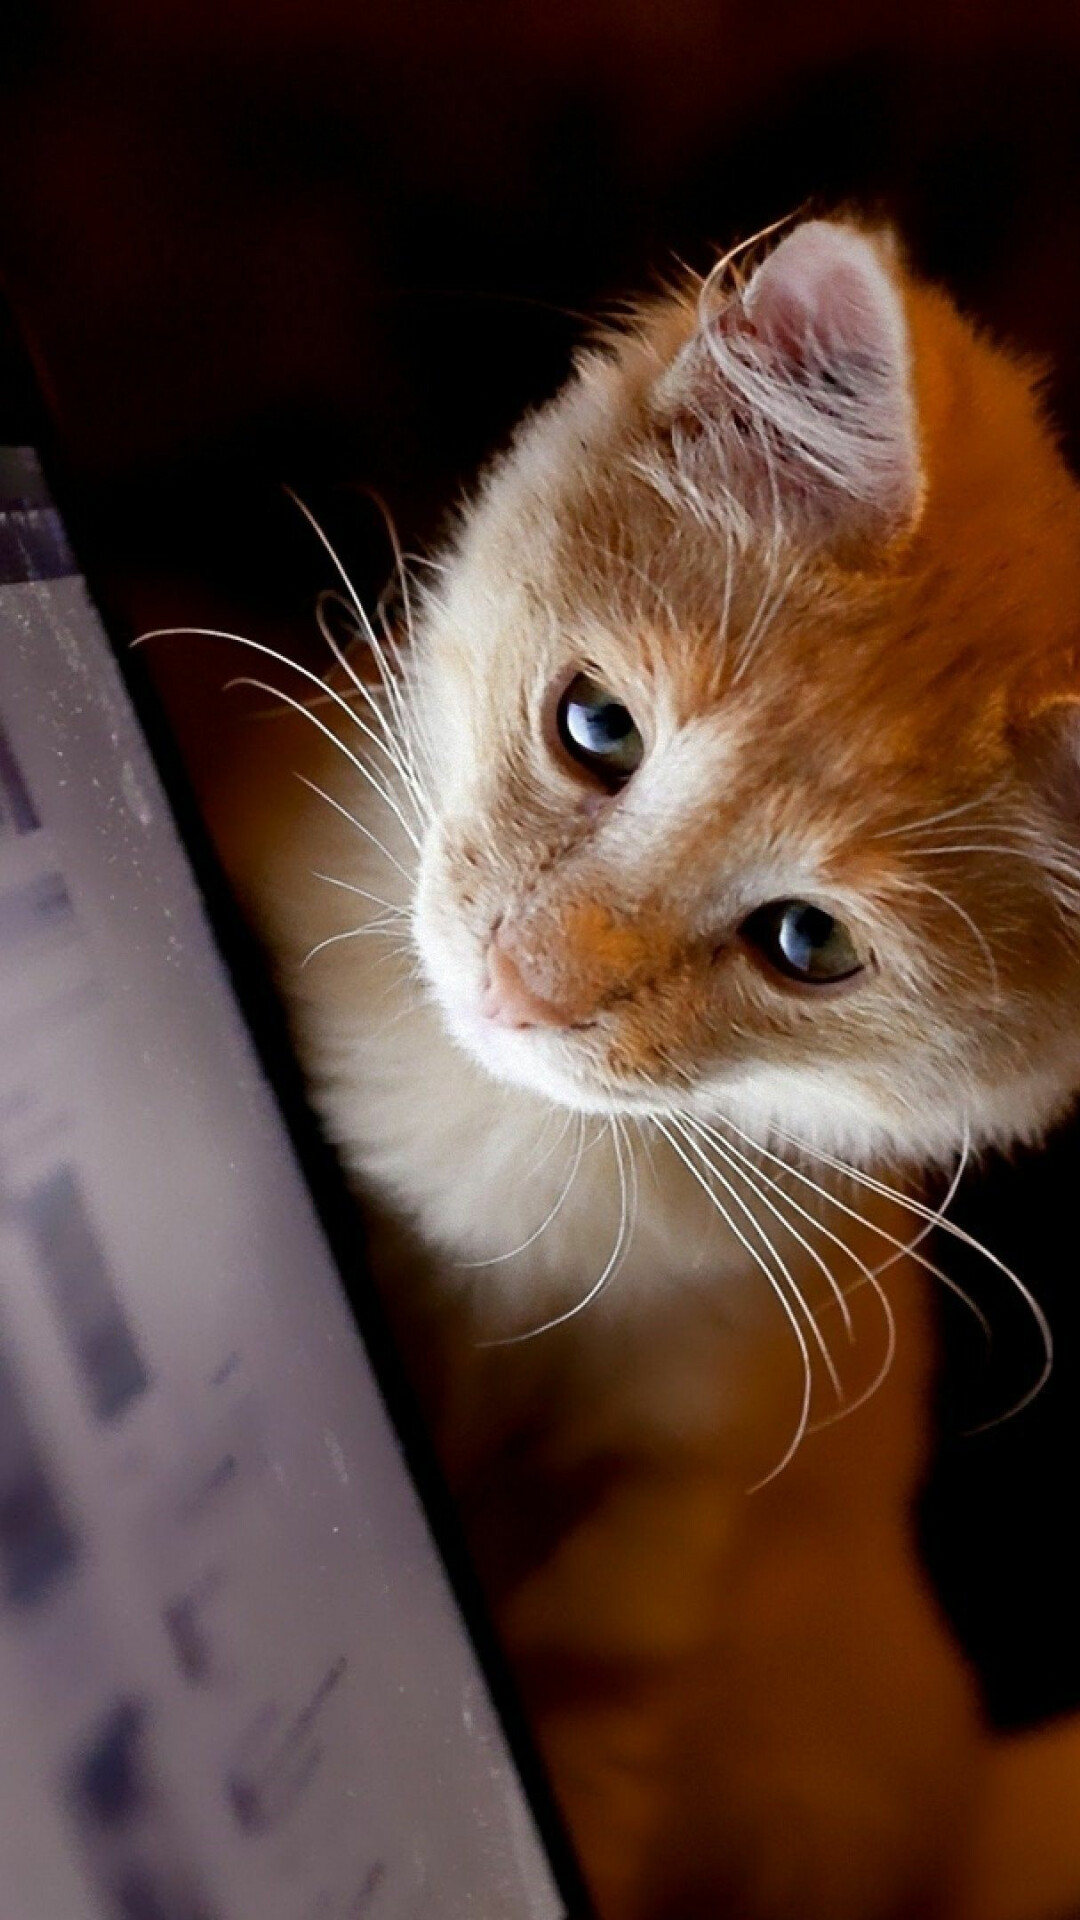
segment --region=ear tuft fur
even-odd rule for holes
[[[887,542],[911,530],[919,514],[922,485],[907,328],[902,299],[890,270],[890,242],[842,223],[814,221],[802,224],[778,245],[743,286],[726,292],[719,306],[712,304],[708,280],[703,290],[699,327],[661,379],[654,398],[672,440],[677,465],[699,504],[712,492],[718,514],[735,501],[753,520],[825,544],[853,539]]]

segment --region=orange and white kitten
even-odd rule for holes
[[[306,776],[233,816],[234,868],[277,957],[317,1105],[346,1163],[385,1213],[381,1273],[428,1400],[501,1627],[604,1920],[892,1920],[964,1910],[982,1919],[1067,1912],[1073,1861],[1005,1859],[1009,1774],[985,1782],[975,1692],[918,1569],[910,1517],[925,1458],[934,1275],[914,1180],[987,1143],[1036,1137],[1080,1088],[1080,502],[1021,364],[976,334],[944,296],[908,275],[889,234],[818,220],[794,228],[750,271],[729,256],[703,285],[655,301],[582,354],[573,378],[494,465],[417,604],[407,651],[367,635],[383,679],[376,691],[350,652],[315,708]],[[996,1853],[964,1888],[966,1833],[994,1792]]]

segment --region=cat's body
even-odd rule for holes
[[[798,1344],[753,1259],[664,1141],[631,1144],[637,1182],[634,1235],[624,1264],[583,1314],[519,1345],[478,1345],[532,1328],[582,1299],[610,1263],[622,1213],[615,1147],[599,1129],[561,1131],[535,1097],[494,1096],[375,938],[339,941],[300,967],[312,945],[357,926],[357,900],[310,874],[314,830],[321,870],[373,886],[380,855],[357,866],[354,829],[313,797],[293,810],[284,804],[246,823],[230,808],[250,875],[257,843],[273,885],[261,896],[261,918],[279,957],[331,1133],[382,1191],[420,1168],[430,1205],[445,1205],[481,1269],[430,1256],[390,1223],[376,1223],[369,1254],[431,1417],[485,1586],[605,1920],[724,1914],[819,1920],[935,1914],[951,1883],[951,1863],[981,1765],[974,1695],[917,1567],[911,1510],[925,1461],[932,1344],[923,1276],[897,1258],[883,1276],[896,1320],[897,1361],[862,1412],[807,1437],[776,1479],[746,1496],[789,1452],[804,1386]],[[868,1283],[850,1293],[851,1339],[820,1272],[793,1241],[783,1257],[817,1313],[849,1398],[869,1386],[884,1358],[887,1326]],[[845,1202],[878,1218],[882,1233],[844,1231],[871,1272],[913,1228],[902,1212],[854,1189]],[[270,721],[267,751],[341,794],[333,756]],[[507,1261],[556,1205],[577,1162],[577,1174],[554,1218],[532,1246]],[[812,1411],[828,1417],[837,1400],[819,1378]],[[359,1151],[358,1087],[372,1138]],[[812,1215],[816,1196],[791,1182],[790,1193]],[[397,853],[387,819],[363,815]],[[837,1260],[849,1286],[859,1270]],[[369,985],[357,1002],[357,967]]]
[[[502,1630],[606,1920],[881,1920],[948,1912],[961,1884],[967,1815],[983,1789],[977,1705],[918,1568],[911,1516],[928,1446],[930,1272],[901,1248],[924,1223],[877,1186],[981,1142],[1036,1134],[1080,1085],[1080,965],[1070,849],[1070,738],[1080,595],[1080,506],[1018,368],[973,338],[942,297],[906,283],[886,245],[845,226],[807,225],[712,306],[673,296],[596,354],[493,474],[420,621],[416,690],[385,696],[380,720],[356,676],[337,673],[302,768],[320,792],[283,779],[301,756],[269,722],[277,799],[251,777],[229,824],[240,881],[275,952],[318,1105],[347,1165],[417,1240],[383,1255],[383,1282],[433,1417]]]

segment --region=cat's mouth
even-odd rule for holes
[[[492,1019],[475,1000],[471,1007],[442,1000],[441,1011],[447,1030],[459,1047],[497,1083],[537,1095],[572,1111],[609,1115],[655,1115],[671,1112],[687,1092],[663,1086],[653,1074],[620,1065],[611,1057],[615,1036],[610,1018],[601,1014],[557,1026],[553,1024],[508,1024]]]
[[[592,982],[584,969],[523,964],[499,915],[482,941],[446,939],[447,928],[429,920],[417,944],[447,1032],[463,1052],[492,1079],[576,1112],[616,1115],[669,1114],[686,1096],[686,1076],[676,1085],[632,1015],[634,997],[629,981]]]

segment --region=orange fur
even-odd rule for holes
[[[887,237],[817,223],[790,236],[760,265],[655,303],[584,356],[574,381],[491,472],[422,611],[408,711],[388,695],[389,735],[413,732],[410,762],[366,757],[392,791],[372,795],[325,739],[296,747],[294,721],[267,729],[265,781],[249,768],[226,822],[234,871],[274,951],[322,1113],[350,1168],[411,1237],[386,1227],[380,1276],[437,1430],[488,1590],[605,1920],[899,1920],[962,1909],[968,1920],[1024,1920],[1024,1875],[993,1905],[984,1844],[964,1839],[985,1762],[970,1682],[926,1592],[912,1541],[911,1506],[925,1462],[930,1339],[924,1271],[900,1257],[905,1183],[965,1144],[1037,1135],[1080,1087],[1080,791],[1070,727],[1079,688],[1080,498],[1036,404],[1031,370],[975,333],[944,296],[908,275]],[[791,897],[820,902],[849,926],[867,963],[855,983],[807,993],[771,972],[745,931],[755,908]],[[569,674],[584,669],[617,692],[646,738],[642,768],[615,801],[561,751],[551,715]],[[495,1033],[478,1008],[494,932],[549,1025]],[[892,1313],[897,1360],[865,1405],[805,1438],[776,1480],[746,1493],[787,1451],[804,1387],[802,1424],[870,1393]],[[368,904],[311,876],[313,866],[386,899],[427,978],[425,995]],[[835,1156],[903,1177],[895,1204],[831,1168]],[[545,1315],[567,1320],[528,1344],[476,1351],[476,1334],[532,1332]],[[332,803],[279,781],[299,756]],[[635,1229],[625,1236],[627,1166],[642,1194]],[[773,1292],[758,1271],[757,1234],[772,1237]],[[576,1137],[547,1131],[557,1113],[580,1115]],[[331,730],[352,752],[361,744],[339,710]],[[988,1795],[1014,1776],[990,1763]]]

